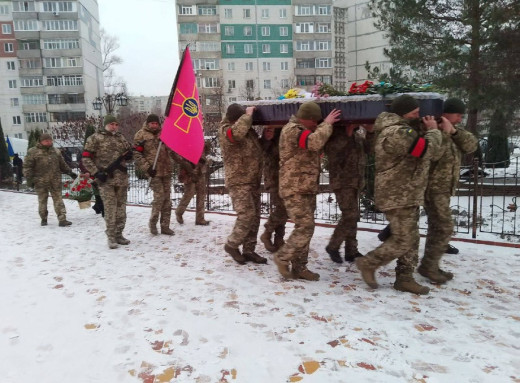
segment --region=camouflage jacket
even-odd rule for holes
[[[186,184],[192,183],[196,183],[200,180],[206,178],[211,162],[207,157],[204,151],[196,165],[176,153],[173,153],[173,156],[176,162],[180,164],[180,169],[178,177],[179,181]]]
[[[126,152],[131,149],[131,145],[120,132],[112,133],[102,128],[88,138],[84,148],[82,162],[86,169],[94,176],[99,171],[103,171],[119,157]],[[126,169],[126,160],[122,159],[120,162],[121,169],[117,169],[112,173],[104,184],[119,186],[124,186],[128,184],[128,175]]]
[[[264,165],[263,169],[264,187],[267,192],[278,192],[279,180],[279,161],[280,157],[279,150],[279,136],[270,140],[262,139],[262,144],[264,151]]]
[[[59,149],[52,146],[47,148],[39,143],[37,145],[29,150],[25,159],[23,167],[24,175],[29,183],[34,182],[35,188],[47,188],[51,187],[56,188],[61,188],[61,173],[72,175],[72,170],[66,163]]]
[[[318,182],[320,170],[320,156],[323,148],[332,133],[332,125],[324,122],[319,125],[314,132],[301,125],[296,117],[292,116],[288,123],[282,129],[280,140],[280,173],[279,178],[280,196],[283,198],[296,194],[317,194],[318,190]]]
[[[146,123],[144,123],[142,128],[134,135],[134,161],[138,169],[142,172],[146,173],[149,168],[153,166],[159,145],[161,141],[160,139],[161,129],[153,130],[147,127]],[[155,168],[156,172],[156,176],[163,177],[172,177],[173,167],[172,150],[162,143]]]
[[[219,128],[219,139],[225,170],[225,182],[227,187],[245,184],[259,184],[261,179],[262,163],[262,150],[257,133],[251,128],[252,122],[252,117],[248,115],[244,114],[233,125],[225,117],[221,122]]]
[[[365,169],[367,162],[367,155],[373,152],[375,141],[375,134],[367,132],[364,135],[359,129],[355,130],[351,136],[348,136],[345,127],[335,127],[331,136],[324,149],[327,156],[331,189],[335,190],[347,187],[352,188],[363,189],[365,182]]]
[[[431,163],[427,191],[429,193],[450,193],[454,195],[458,183],[460,172],[461,154],[466,154],[471,153],[477,150],[478,142],[477,138],[471,133],[458,127],[456,135],[450,135],[446,133],[442,133],[442,144],[440,150],[442,157],[437,161]]]
[[[425,192],[428,180],[428,174],[431,161],[439,159],[442,136],[441,131],[436,129],[426,131],[416,127],[411,127],[406,120],[396,114],[384,112],[377,117],[375,124],[375,129],[377,136],[375,148],[375,197],[376,207],[382,211],[399,208],[423,205]]]

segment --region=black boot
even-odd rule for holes
[[[449,244],[445,252],[447,254],[458,254],[460,250],[455,247]]]
[[[378,239],[383,242],[387,240],[391,235],[391,232],[390,225],[387,225],[384,229],[380,231],[378,235]]]
[[[337,250],[331,249],[328,245],[325,249],[328,254],[333,262],[341,264],[343,261],[341,256],[339,252],[339,250],[335,249]]]

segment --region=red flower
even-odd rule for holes
[[[71,195],[67,192],[65,195],[66,198],[67,196],[67,198]]]

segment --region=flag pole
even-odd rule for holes
[[[159,144],[156,153],[154,161],[152,168],[152,170],[155,170],[158,159],[159,154],[162,146],[162,141],[159,141]],[[150,186],[152,178],[153,177],[149,177],[148,180],[148,186],[147,186],[145,194],[147,194],[149,191]]]

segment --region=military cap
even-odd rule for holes
[[[391,112],[400,115],[398,116],[403,116],[419,107],[418,101],[411,96],[406,94],[403,94],[392,101],[390,108]]]
[[[303,120],[310,120],[318,122],[322,119],[322,114],[321,109],[317,103],[311,101],[301,104],[296,114],[296,117]]]

